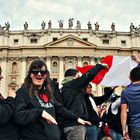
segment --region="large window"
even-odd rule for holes
[[[121,44],[122,46],[126,46],[126,40],[121,40]]]
[[[14,45],[17,45],[19,41],[18,39],[14,39]]]
[[[101,41],[103,42],[101,43],[105,44],[109,44],[109,40],[105,39]]]
[[[37,43],[39,41],[35,38],[32,38],[30,41],[30,43]]]
[[[57,40],[59,39],[57,37],[53,37],[53,42]]]
[[[83,38],[84,41],[88,41],[88,39],[87,38]]]

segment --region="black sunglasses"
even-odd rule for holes
[[[45,76],[48,72],[48,70],[44,70],[35,69],[31,70],[31,73],[36,76],[38,75],[39,72],[42,76]]]

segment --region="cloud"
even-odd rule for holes
[[[76,22],[78,19],[81,23],[82,28],[87,28],[87,23],[89,20],[93,24],[97,21],[98,21],[100,25],[100,29],[109,30],[110,30],[111,23],[114,22],[117,30],[122,30],[129,31],[129,27],[131,22],[133,22],[137,27],[140,23],[139,22],[140,20],[139,1],[137,0],[130,1],[130,0],[97,0],[79,0],[81,1],[73,0],[21,0],[0,0],[1,9],[0,10],[1,23],[0,24],[5,24],[8,20],[11,24],[11,29],[23,29],[23,25],[26,20],[29,24],[29,28],[33,28],[37,29],[41,28],[41,22],[44,21],[47,23],[50,20],[52,20],[52,26],[56,28],[58,27],[58,20],[63,20],[64,22],[64,27],[68,28],[68,19],[73,17],[75,19],[74,22],[74,26],[76,26]]]

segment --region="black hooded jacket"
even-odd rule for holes
[[[16,102],[16,109],[14,117],[15,122],[20,125],[21,139],[24,140],[59,140],[60,138],[60,131],[57,124],[49,124],[46,120],[42,118],[42,114],[43,110],[45,110],[51,115],[55,118],[55,113],[67,118],[67,117],[75,121],[77,121],[78,117],[71,112],[62,107],[62,105],[58,103],[55,99],[51,100],[50,99],[47,103],[43,103],[41,99],[40,99],[36,96],[30,96],[27,89],[23,86],[17,91]]]
[[[70,110],[74,113],[78,115],[79,117],[85,119],[83,120],[88,120],[88,113],[87,106],[85,101],[83,88],[87,86],[90,81],[98,74],[98,72],[104,68],[102,65],[98,64],[96,66],[88,71],[80,77],[72,80],[68,82],[64,83],[63,81],[63,87],[61,89],[62,98],[64,107],[65,107]],[[63,123],[64,123],[63,126],[66,127],[78,125],[78,123],[73,121],[74,120],[66,119],[65,119]]]
[[[91,102],[89,99],[89,97],[92,97],[95,102],[97,106],[100,105],[106,101],[107,101],[114,91],[114,89],[110,89],[112,88],[109,89],[105,92],[103,96],[99,96],[95,97],[97,96],[92,96],[87,93],[86,92],[84,96],[86,97],[85,98],[88,112],[88,121],[89,121],[94,125],[99,126],[99,122],[101,121],[101,117],[100,119],[99,114],[98,116],[96,112],[93,108]]]
[[[0,98],[0,140],[18,140],[19,138],[19,134],[18,129],[16,125],[13,120],[13,115],[15,108],[15,99],[11,97],[8,97],[5,99]]]

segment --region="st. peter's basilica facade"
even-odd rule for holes
[[[46,63],[52,79],[56,81],[60,84],[64,77],[63,76],[66,69],[70,68],[74,68],[77,66],[81,66],[90,64],[93,65],[98,62],[100,62],[102,58],[108,55],[112,55],[129,56],[135,52],[139,53],[140,49],[140,28],[135,27],[131,22],[129,32],[116,31],[114,22],[111,25],[111,30],[100,30],[100,25],[96,22],[93,29],[91,22],[87,22],[87,29],[82,29],[80,21],[78,20],[75,28],[73,24],[73,20],[72,18],[68,20],[68,27],[66,28],[63,27],[63,22],[61,19],[59,22],[59,28],[52,28],[52,24],[50,20],[47,24],[44,22],[41,23],[41,29],[35,29],[31,30],[28,26],[28,24],[26,21],[23,26],[23,30],[10,30],[10,26],[9,22],[5,23],[5,27],[0,25],[0,64],[3,70],[2,74],[4,78],[1,82],[0,86],[1,90],[5,97],[7,92],[7,87],[10,86],[18,88],[23,82],[30,64],[32,61],[38,58],[43,59]],[[102,92],[102,87],[98,86],[93,87],[100,92]]]

